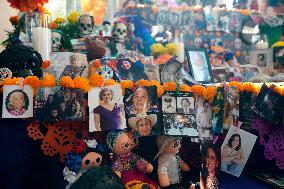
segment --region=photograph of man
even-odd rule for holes
[[[177,109],[178,113],[185,114],[195,114],[195,108],[194,101],[193,97],[178,97],[177,100],[178,107]]]
[[[176,113],[176,101],[174,97],[173,97],[165,96],[167,97],[162,97],[163,101],[162,102],[162,107],[163,113]]]

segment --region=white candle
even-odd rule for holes
[[[41,27],[35,27],[32,32],[32,36],[33,48],[41,54],[43,61],[48,60],[50,60],[51,44],[51,31],[49,28]]]
[[[255,49],[267,49],[268,47],[268,42],[264,42],[262,39],[261,41],[257,42],[255,47],[257,48]]]
[[[183,42],[179,42],[177,43],[178,49],[178,55],[177,59],[181,62],[183,63],[184,61],[185,52],[184,47],[184,43]]]

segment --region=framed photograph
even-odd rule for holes
[[[45,121],[49,121],[53,122],[65,120],[76,121],[81,121],[85,119],[86,114],[86,110],[84,94],[83,90],[77,89],[72,89],[60,87],[47,87],[43,88],[38,88],[37,91],[34,107],[34,117],[38,120]]]
[[[170,61],[163,65],[162,64],[160,68],[161,72],[161,75],[160,73],[162,83],[171,82],[176,82],[177,78],[176,76],[179,74],[179,71],[182,66],[182,63],[176,60],[170,60]]]
[[[212,83],[213,81],[213,79],[211,73],[211,68],[210,63],[208,59],[207,54],[205,50],[197,49],[186,49],[187,58],[191,71],[191,73],[193,77],[197,82],[206,83]]]
[[[88,93],[89,117],[89,132],[98,131],[104,131],[109,130],[122,129],[126,128],[126,123],[125,119],[124,106],[121,86],[119,84],[101,88],[94,88]]]
[[[163,114],[164,134],[167,135],[172,135],[177,136],[184,135],[192,137],[198,137],[198,133],[196,123],[196,119],[194,114],[183,115],[179,114]]]
[[[238,128],[233,126],[231,126],[226,136],[221,148],[221,170],[237,177],[239,177],[249,157],[257,138],[258,137],[254,135]]]
[[[163,113],[177,113],[176,107],[177,103],[176,102],[176,98],[172,96],[168,95],[163,95],[162,98],[162,109]]]
[[[62,76],[69,76],[73,79],[77,76],[88,77],[89,75],[88,70],[88,63],[87,58],[85,54],[78,53],[64,52],[52,52],[51,55],[51,64],[49,68],[48,69],[56,78],[59,81]]]
[[[284,69],[284,47],[274,47],[273,50],[273,55],[274,69]]]
[[[250,81],[250,79],[256,76],[261,75],[261,71],[259,67],[258,66],[248,65],[241,65],[239,68],[241,72],[242,76],[242,81]]]
[[[221,83],[225,81],[229,81],[228,80],[227,72],[225,67],[222,67],[218,68],[212,68],[212,75],[214,83]]]
[[[196,113],[195,106],[195,101],[193,95],[192,97],[188,97],[184,96],[186,97],[177,97],[177,113],[182,114],[194,114]]]
[[[127,89],[125,92],[124,98],[126,109],[125,111],[127,115],[134,114],[152,113],[156,113],[160,112],[159,108],[159,104],[157,92],[157,87],[155,86],[148,86],[144,87],[138,87],[134,89]]]
[[[251,65],[258,66],[261,68],[273,68],[273,49],[264,49],[262,50],[253,50],[249,52],[250,60],[251,61],[249,61]]]
[[[22,88],[18,85],[6,85],[4,86],[3,87],[3,95],[2,118],[26,118],[33,117],[33,91],[31,87],[27,85]]]
[[[149,64],[145,64],[144,66],[145,68],[145,72],[148,77],[148,78],[151,82],[151,80],[156,80],[160,82],[160,78],[159,67],[158,65]]]
[[[229,26],[230,26],[229,28],[231,32],[241,32],[242,28],[242,17],[241,13],[233,11],[230,14]]]
[[[282,175],[277,175],[273,173],[268,173],[264,174],[257,174],[253,176],[263,181],[270,185],[271,185],[276,188],[284,188],[284,176]]]

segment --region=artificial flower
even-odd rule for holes
[[[60,80],[60,85],[63,87],[70,88],[74,88],[74,82],[71,77],[67,76],[63,76]]]
[[[176,91],[176,83],[174,82],[168,82],[164,84],[163,87],[165,91]]]
[[[116,84],[116,81],[112,79],[108,79],[104,82],[104,86],[108,86]]]
[[[104,77],[100,75],[96,74],[92,74],[89,79],[92,86],[96,87],[100,87],[103,86],[104,82]]]
[[[54,22],[59,25],[64,23],[65,21],[65,19],[60,17],[59,17],[55,19]]]
[[[174,43],[170,43],[166,45],[167,54],[168,53],[172,55],[177,55],[178,50],[178,46]]]
[[[94,68],[97,69],[102,67],[102,65],[100,59],[95,59],[95,60],[90,63],[92,63]]]
[[[53,30],[57,29],[57,24],[54,22],[52,22],[50,26],[51,29]]]
[[[76,76],[73,80],[74,84],[74,88],[77,88],[82,89],[86,94],[90,89],[91,87],[89,83],[89,80],[86,78],[78,76]]]
[[[80,170],[81,166],[81,157],[80,155],[73,152],[70,153],[69,152],[66,156],[65,161],[66,166],[72,171],[76,172]]]
[[[75,145],[74,144],[73,150],[75,153],[80,154],[84,152],[87,148],[88,147],[85,141],[81,140]]]
[[[180,91],[185,92],[191,92],[191,90],[190,86],[189,86],[185,84],[181,84],[180,87]]]
[[[15,26],[19,24],[19,17],[17,16],[11,16],[9,20],[12,25]]]
[[[48,3],[48,0],[7,0],[10,4],[11,7],[20,10],[20,12],[31,12],[37,9],[47,3]]]
[[[80,15],[80,13],[76,11],[74,11],[70,13],[67,18],[70,24],[76,24],[77,20]]]
[[[44,60],[41,67],[44,69],[48,68],[49,66],[50,68],[50,61],[46,60],[45,62]]]
[[[20,84],[20,79],[15,77],[11,77],[13,78],[8,78],[4,79],[4,81],[0,84],[5,85],[16,85]]]
[[[33,88],[36,88],[40,86],[41,84],[41,82],[37,76],[29,76],[25,78],[24,81],[24,85],[29,85]]]
[[[142,87],[149,86],[149,82],[147,80],[142,79],[140,80],[139,80],[134,84],[138,87]]]
[[[41,86],[44,87],[52,87],[56,86],[56,79],[53,75],[49,74],[48,74],[44,76],[41,82]]]

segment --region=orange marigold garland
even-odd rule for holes
[[[38,77],[36,76],[29,76],[25,78],[24,81],[24,85],[29,85],[33,88],[36,88],[40,86],[41,84],[41,83]]]
[[[129,89],[133,88],[134,85],[132,81],[130,80],[123,80],[119,83],[121,84],[122,93],[124,96],[125,92],[125,89]]]
[[[242,91],[243,90],[243,86],[242,83],[234,81],[233,82],[229,82],[229,84],[228,85],[232,87],[236,87],[239,91]]]
[[[48,0],[6,0],[10,3],[10,7],[15,8],[19,10],[21,11],[19,12],[31,12],[37,9],[47,3],[48,3]]]
[[[86,78],[78,76],[76,76],[73,80],[74,84],[74,88],[82,89],[86,94],[90,89],[91,87],[89,83],[89,80]]]
[[[15,77],[11,77],[13,78],[8,78],[4,79],[4,81],[0,84],[5,85],[19,85],[20,83],[20,79]]]
[[[176,91],[176,83],[174,82],[168,82],[164,84],[163,87],[165,91]]]
[[[45,75],[42,80],[41,82],[41,86],[44,87],[52,87],[56,86],[56,79],[53,75],[49,74],[47,75]]]
[[[142,79],[138,81],[134,84],[138,87],[142,87],[149,86],[149,82],[146,80]]]
[[[104,82],[104,86],[110,86],[116,84],[116,81],[112,79],[109,79]]]
[[[43,62],[41,67],[44,69],[48,68],[49,66],[50,68],[50,61],[46,61],[48,60],[44,61]]]
[[[70,88],[74,88],[74,82],[71,77],[67,76],[63,76],[60,80],[60,85],[63,87]]]
[[[206,88],[200,85],[195,85],[191,87],[191,89],[195,95],[199,95],[203,97],[204,98],[206,98],[207,91]]]
[[[257,93],[257,92],[253,83],[249,82],[245,82],[244,84],[243,82],[243,91],[252,92]]]
[[[157,85],[157,91],[158,97],[160,97],[164,94],[164,90],[163,86],[159,85],[158,87]]]
[[[180,87],[180,91],[185,92],[192,92],[191,87],[185,84],[181,84]]]
[[[282,88],[280,86],[276,85],[273,87],[273,89],[274,91],[282,95]]]
[[[103,76],[97,74],[93,74],[89,79],[92,86],[97,87],[101,87],[103,85],[104,81],[104,80]]]
[[[210,86],[207,88],[206,95],[206,99],[211,103],[212,103],[216,92],[216,87],[214,86]]]

